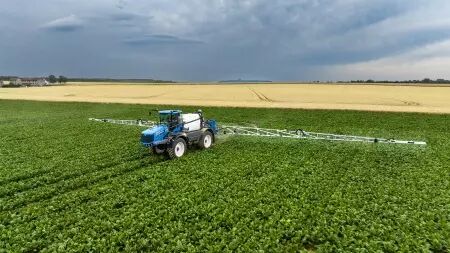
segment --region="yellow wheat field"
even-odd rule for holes
[[[0,88],[0,99],[18,99],[48,101],[75,101],[121,103],[211,106],[256,107],[322,109],[342,109],[380,111],[415,112],[440,113],[450,113],[450,87],[398,86],[376,85],[346,85],[324,84],[201,84],[123,84],[111,83],[107,84],[87,83],[72,83],[62,86],[23,88]]]

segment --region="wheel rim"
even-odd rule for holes
[[[178,142],[175,147],[175,154],[177,157],[181,157],[184,154],[185,150],[185,146],[182,142]]]
[[[204,146],[205,148],[209,148],[211,146],[212,142],[212,137],[210,135],[206,135],[204,138]]]

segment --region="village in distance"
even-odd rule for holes
[[[4,88],[11,87],[11,88],[18,87],[38,87],[47,86],[66,83],[69,79],[67,77],[60,75],[61,76],[57,77],[54,75],[50,75],[47,77],[27,77],[5,76],[0,76],[0,87],[6,87]]]

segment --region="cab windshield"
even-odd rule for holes
[[[171,130],[179,124],[178,119],[179,121],[179,114],[169,113],[163,113],[165,114],[160,114],[160,124],[166,124],[169,128],[169,130]]]
[[[169,123],[169,122],[171,118],[171,114],[160,114],[160,123]]]

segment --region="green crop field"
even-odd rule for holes
[[[58,251],[62,252],[160,251],[170,252],[201,251],[213,252],[234,251],[304,251],[321,252],[350,251],[423,251],[446,252],[450,249],[450,116],[400,113],[274,109],[203,108],[206,118],[214,118],[222,123],[255,124],[261,127],[283,128],[404,139],[425,140],[430,144],[426,147],[279,139],[248,137],[229,137],[219,140],[213,148],[205,151],[193,150],[179,160],[169,161],[149,154],[139,143],[140,127],[113,125],[87,121],[88,117],[108,117],[122,119],[144,118],[154,106],[81,103],[61,103],[0,100],[0,252]],[[189,112],[198,108],[175,107]],[[174,107],[160,105],[159,109]]]

